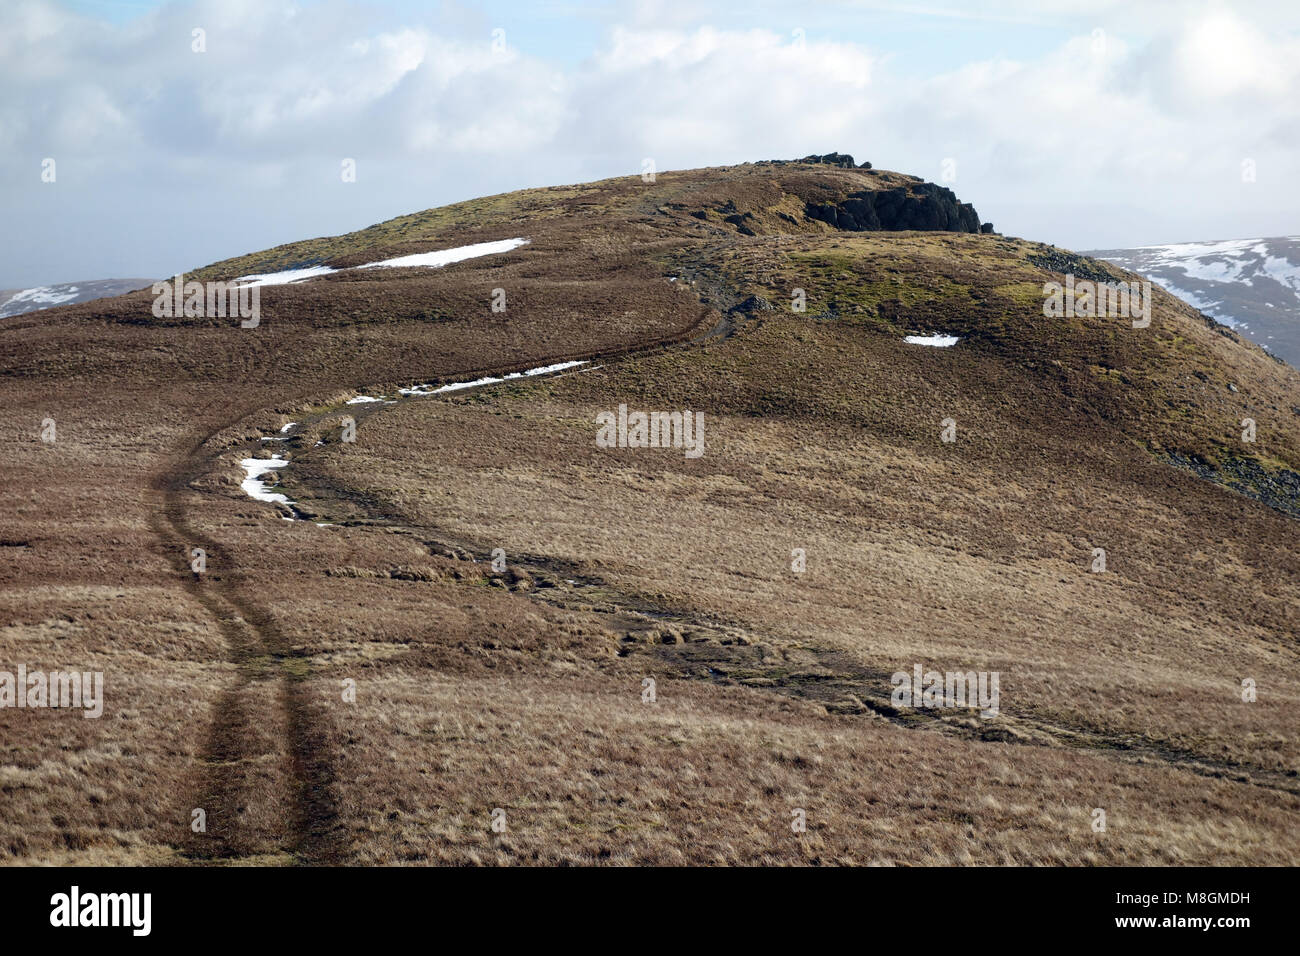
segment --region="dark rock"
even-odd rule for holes
[[[772,311],[774,307],[766,298],[756,295],[751,295],[735,307],[734,311],[745,313]]]
[[[832,165],[844,168],[856,168],[852,155],[833,152],[828,154],[818,155],[814,154],[796,161],[804,163]]]
[[[874,167],[870,162],[865,161],[855,166],[852,155],[833,152],[826,154],[815,154],[793,160],[764,160],[756,161],[754,165],[765,166],[784,166],[797,163],[827,165],[831,165],[843,168],[852,168],[870,170]]]
[[[659,644],[670,645],[674,645],[683,643],[683,638],[680,630],[672,626],[666,626],[657,631],[650,631],[653,640],[656,636]]]
[[[916,230],[978,233],[981,227],[978,215],[971,204],[960,202],[951,190],[933,183],[918,181],[889,189],[865,190],[853,193],[836,203],[808,204],[805,213],[810,217],[847,231],[891,231]]]
[[[726,216],[724,221],[736,227],[738,232],[744,235],[752,236],[756,234],[747,223],[753,219],[750,213],[736,214]]]
[[[1191,471],[1201,478],[1221,485],[1293,517],[1300,518],[1300,473],[1283,468],[1272,470],[1264,468],[1255,459],[1230,457],[1214,465],[1197,455],[1185,455],[1172,452],[1163,457],[1173,465]]]
[[[1078,280],[1108,283],[1120,281],[1118,277],[1112,273],[1099,261],[1073,253],[1063,251],[1053,247],[1040,254],[1027,256],[1027,261],[1047,271],[1059,273],[1063,275],[1072,275]]]

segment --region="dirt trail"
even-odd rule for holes
[[[190,594],[214,617],[224,637],[237,674],[234,684],[225,690],[214,713],[197,780],[191,784],[189,806],[205,810],[208,831],[191,835],[182,852],[192,859],[225,860],[285,851],[301,862],[328,862],[340,853],[323,835],[336,813],[329,799],[329,771],[312,733],[311,703],[305,699],[300,673],[286,667],[289,647],[273,617],[244,595],[221,543],[195,529],[185,513],[196,493],[190,484],[207,469],[212,456],[204,450],[211,437],[228,426],[222,425],[196,441],[187,455],[158,481],[163,506],[155,512],[155,530]],[[205,551],[208,570],[198,574],[191,569],[190,554],[195,547]],[[245,408],[234,422],[256,413],[256,408]],[[254,707],[252,698],[260,698],[261,707]]]
[[[189,593],[210,613],[222,632],[237,675],[215,706],[200,767],[187,787],[187,808],[201,808],[206,812],[207,831],[192,834],[178,849],[193,862],[226,863],[252,859],[260,863],[326,865],[346,862],[352,854],[335,824],[338,814],[332,787],[334,771],[325,752],[318,707],[307,688],[309,660],[295,654],[270,609],[261,606],[247,592],[225,545],[197,529],[189,511],[204,500],[192,484],[211,470],[217,458],[231,453],[231,447],[210,448],[215,437],[266,411],[263,405],[242,407],[236,415],[198,436],[154,484],[162,506],[153,509],[155,533]],[[539,360],[534,367],[572,361],[618,361],[678,346],[692,346],[732,335],[736,322],[706,306],[678,332],[622,348],[553,355]],[[359,422],[404,402],[426,400],[427,395],[350,406],[347,412]],[[456,380],[496,377],[520,370],[517,364],[463,369],[442,376]],[[295,430],[340,416],[337,409],[302,417]],[[191,570],[190,555],[195,547],[206,552],[207,570],[200,574]],[[309,403],[312,397],[303,395],[292,403]],[[263,446],[252,442],[244,447],[250,452]]]

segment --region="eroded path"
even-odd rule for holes
[[[195,483],[225,465],[233,449],[219,440],[266,411],[261,407],[242,407],[230,420],[198,437],[156,484],[163,501],[154,528],[187,589],[218,622],[238,677],[222,694],[208,730],[203,760],[189,786],[191,807],[204,810],[206,826],[187,841],[182,853],[195,862],[322,865],[345,862],[351,854],[338,826],[333,769],[323,746],[319,702],[308,688],[311,658],[295,650],[272,609],[251,594],[230,546],[205,532],[195,517],[203,508],[205,496]],[[572,374],[590,362],[610,362],[730,336],[736,320],[703,307],[686,329],[625,348],[555,355],[545,362],[548,374]],[[386,399],[325,408],[305,415],[290,429],[269,438],[286,445],[304,428],[349,416],[360,426],[365,420],[401,403],[428,400],[433,387],[420,387]],[[469,368],[448,378],[471,387],[531,370],[505,366]],[[267,448],[260,439],[235,448],[239,458]],[[192,570],[194,548],[204,551],[205,571]],[[375,514],[370,523],[398,522],[400,516]],[[279,504],[287,516],[304,517],[290,504]]]

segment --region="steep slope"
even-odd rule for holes
[[[1156,294],[1150,322],[1044,315],[1044,282],[1133,278],[1099,261],[986,232],[955,198],[903,175],[824,162],[751,164],[493,196],[210,265],[195,275],[214,280],[326,265],[335,271],[260,289],[261,322],[153,314],[147,292],[7,322],[0,394],[11,412],[0,641],[31,666],[102,666],[113,702],[108,721],[49,711],[0,711],[7,806],[0,851],[13,858],[281,862],[1293,862],[1299,858],[1296,631],[1300,618],[1294,474],[1300,469],[1300,382],[1295,371],[1167,294]],[[999,672],[1004,690],[998,715],[897,706],[890,675],[916,667]],[[702,413],[704,450],[600,447],[597,416],[620,407]],[[521,237],[528,244],[435,268],[355,268],[393,258]],[[293,506],[251,499],[241,461],[281,454],[274,486]],[[433,387],[570,361],[563,373],[437,393]],[[957,337],[946,349],[908,343],[907,335]],[[887,222],[958,227],[900,232],[874,228]],[[39,441],[42,419],[58,421],[58,441]],[[808,813],[808,833],[791,833],[792,809]],[[1091,827],[1098,806],[1112,821],[1104,836]],[[208,831],[192,832],[193,809],[207,810]],[[206,551],[206,571],[190,570],[192,547]]]

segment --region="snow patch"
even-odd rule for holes
[[[269,491],[261,476],[275,470],[288,466],[289,462],[277,454],[270,459],[252,458],[243,459],[240,464],[247,476],[241,484],[242,490],[256,500],[268,502],[289,504],[293,503],[285,495]]]
[[[446,250],[403,256],[367,264],[357,267],[361,269],[380,268],[431,267],[439,267],[472,258],[510,251],[529,242],[526,238],[510,239],[469,245]]]
[[[525,377],[548,374],[587,364],[587,361],[570,361],[508,374],[501,377],[485,377],[477,380],[455,383],[434,387],[428,384],[399,389],[400,394],[407,396],[423,396],[444,393],[482,386]]]
[[[234,281],[241,283],[241,287],[247,287],[289,284],[339,271],[331,267],[325,266],[317,266],[307,268],[288,270],[272,273],[256,274],[237,277]]]
[[[361,269],[382,268],[439,267],[477,257],[506,252],[528,243],[528,238],[516,238],[474,244],[426,253],[408,255],[361,265],[353,268]],[[244,287],[290,284],[341,271],[332,267],[322,265],[269,273],[242,276],[234,279]]]
[[[950,347],[956,344],[959,340],[959,336],[951,335],[935,334],[927,336],[913,335],[905,336],[904,341],[909,344],[937,347]]]

